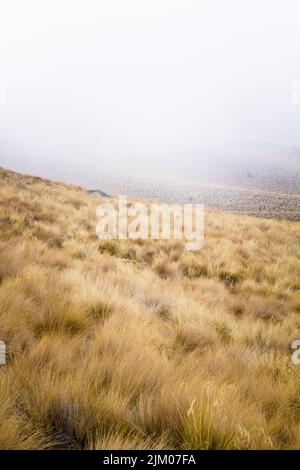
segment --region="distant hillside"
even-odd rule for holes
[[[38,159],[31,161],[27,157],[23,161],[15,158],[16,150],[7,148],[2,150],[2,160],[22,171],[24,166],[31,171],[55,180],[75,182],[87,188],[101,188],[98,195],[125,194],[132,198],[157,199],[167,202],[176,202],[183,203],[191,201],[201,203],[210,209],[231,211],[235,213],[251,215],[273,219],[300,220],[300,149],[296,146],[287,146],[270,143],[248,141],[230,142],[217,142],[213,145],[195,151],[190,149],[187,142],[184,156],[181,150],[170,155],[167,151],[159,158],[154,156],[137,155],[121,161],[99,158],[99,162],[90,163],[84,159],[73,167],[60,161],[50,166]]]

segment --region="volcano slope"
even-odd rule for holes
[[[300,338],[300,224],[296,222],[278,221],[219,212],[205,212],[205,246],[198,252],[185,252],[183,243],[173,240],[99,241],[96,235],[96,206],[105,200],[98,195],[90,195],[82,188],[15,173],[0,169],[0,339],[6,344],[6,364],[0,366],[0,449],[287,449],[300,447],[300,366],[292,361],[292,342]]]

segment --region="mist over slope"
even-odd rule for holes
[[[135,157],[131,155],[120,160],[100,155],[92,162],[88,155],[81,158],[73,165],[53,155],[51,163],[31,153],[27,153],[11,145],[1,145],[1,160],[4,166],[8,166],[18,171],[29,171],[40,176],[82,185],[89,189],[99,189],[111,194],[124,194],[134,198],[158,199],[163,201],[185,203],[190,202],[201,203],[210,208],[270,218],[293,220],[300,220],[300,150],[297,146],[291,147],[274,144],[246,141],[238,143],[224,142],[215,147],[210,146],[195,154],[188,152],[186,156],[173,154],[162,158],[154,157],[146,159],[141,155]]]

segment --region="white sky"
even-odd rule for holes
[[[108,164],[129,161],[156,161],[174,156],[183,160],[189,155],[198,156],[204,148],[227,139],[246,139],[300,146],[300,107],[291,102],[291,88],[293,81],[300,80],[300,1],[296,0],[84,0],[0,0],[0,82],[6,86],[6,102],[0,106],[0,161],[9,166],[7,159],[39,159],[48,164],[59,165],[62,160],[66,163]]]

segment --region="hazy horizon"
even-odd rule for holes
[[[2,88],[2,101],[0,105],[0,166],[88,185],[97,185],[96,178],[106,172],[113,175],[123,174],[125,179],[131,173],[201,180],[218,180],[218,175],[227,174],[234,180],[236,165],[246,174],[254,172],[252,166],[265,173],[272,167],[299,174],[299,159],[289,159],[290,148],[300,148],[299,120],[300,108],[292,100],[292,88],[300,77],[299,47],[300,41],[299,19],[300,5],[295,1],[253,1],[246,4],[236,1],[184,1],[165,0],[148,3],[135,1],[60,1],[44,2],[14,0],[2,6],[0,22],[0,81]]]

